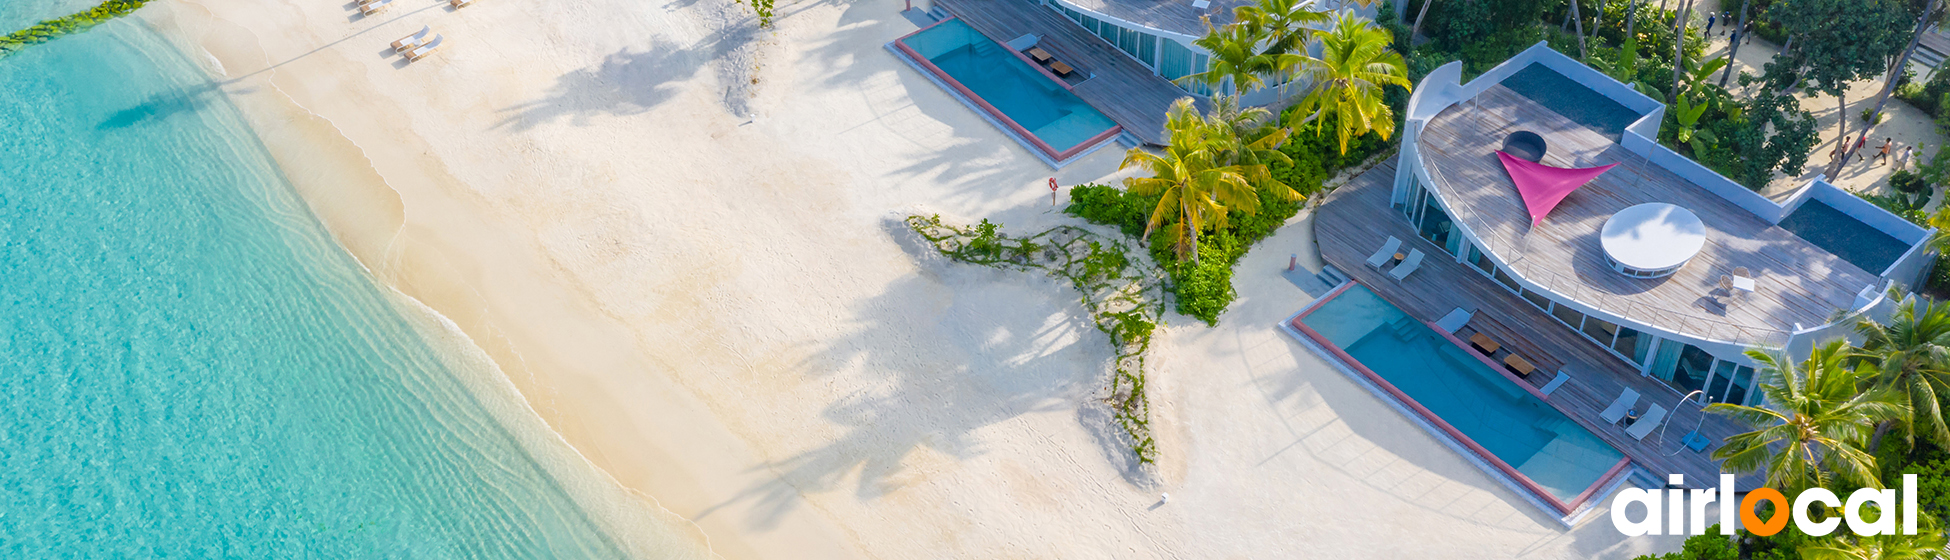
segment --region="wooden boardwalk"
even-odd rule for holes
[[[1498,84],[1473,100],[1453,105],[1431,120],[1417,142],[1456,219],[1485,240],[1491,250],[1525,278],[1585,303],[1645,323],[1703,338],[1733,342],[1780,344],[1796,323],[1811,327],[1828,322],[1836,310],[1850,308],[1858,291],[1881,284],[1876,273],[1865,271],[1734,204],[1644,159],[1597,133]],[[1707,227],[1707,243],[1698,256],[1673,275],[1662,279],[1636,279],[1614,272],[1605,262],[1598,231],[1610,216],[1629,206],[1649,202],[1672,203],[1696,213]],[[1588,167],[1613,163],[1620,165],[1569,195],[1539,226],[1531,229],[1528,213],[1495,154],[1508,134],[1521,129],[1541,133],[1550,146],[1542,163],[1562,167]],[[1759,291],[1735,299],[1717,288],[1718,280],[1736,267],[1750,268],[1757,280]]]
[[[1637,367],[1609,353],[1479,272],[1421,237],[1389,200],[1396,164],[1392,161],[1376,167],[1326,196],[1314,219],[1315,239],[1324,261],[1363,283],[1417,319],[1432,322],[1458,308],[1475,313],[1460,334],[1461,338],[1481,331],[1540,368],[1523,380],[1540,389],[1562,370],[1573,376],[1545,400],[1632,459],[1634,463],[1661,478],[1668,474],[1685,474],[1688,487],[1716,486],[1719,467],[1709,456],[1728,436],[1748,430],[1732,419],[1702,413],[1701,407],[1692,402],[1676,407],[1663,439],[1657,430],[1642,440],[1633,440],[1621,427],[1604,423],[1598,415],[1628,386],[1642,395],[1636,407],[1643,412],[1653,403],[1670,410],[1683,395],[1654,378],[1639,375]],[[1394,281],[1381,270],[1368,267],[1364,260],[1391,235],[1404,241],[1403,251],[1418,249],[1429,255],[1420,268],[1404,281]],[[1697,425],[1713,442],[1703,453],[1683,448],[1679,440]],[[1759,479],[1742,477],[1741,486],[1750,489]],[[1495,355],[1500,363],[1504,351]]]
[[[1103,113],[1146,144],[1169,145],[1163,126],[1169,106],[1177,99],[1192,96],[1103,40],[1054,11],[1019,0],[939,0],[934,4],[954,14],[987,37],[1005,43],[1023,35],[1034,34],[1041,38],[1038,44],[1058,59],[1092,76],[1071,88],[1074,94]],[[1209,108],[1209,102],[1200,101],[1200,111]]]

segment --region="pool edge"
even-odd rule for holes
[[[1278,325],[1286,332],[1311,350],[1325,358],[1341,372],[1371,391],[1478,467],[1542,509],[1557,513],[1559,523],[1569,528],[1584,517],[1602,497],[1616,491],[1633,467],[1631,456],[1616,448],[1622,459],[1568,503],[1552,495],[1527,476],[1494,455],[1371,370],[1302,322],[1304,318],[1355,285],[1367,285],[1351,278],[1307,305]],[[1517,383],[1548,403],[1548,399],[1526,383]],[[1377,297],[1400,309],[1398,304],[1375,292]],[[1431,323],[1417,320],[1436,332],[1443,332]],[[1457,343],[1453,336],[1445,336],[1453,344]]]

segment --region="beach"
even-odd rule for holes
[[[1234,280],[1240,296],[1216,329],[1173,314],[1152,357],[1152,412],[1161,462],[1140,474],[1089,414],[1112,354],[1067,285],[1048,278],[947,262],[914,243],[899,219],[934,212],[961,224],[988,218],[1017,233],[1077,222],[1051,207],[1048,178],[1070,185],[1118,180],[1119,147],[1108,148],[1055,171],[881,47],[915,28],[891,1],[781,4],[777,30],[750,32],[737,6],[706,0],[667,3],[478,1],[464,9],[418,0],[363,18],[346,3],[162,1],[137,15],[206,66],[324,226],[383,283],[440,315],[491,359],[541,419],[606,478],[679,521],[722,558],[1454,557],[1617,558],[1678,548],[1674,538],[1623,538],[1600,507],[1568,531],[1275,328],[1313,298],[1280,275],[1290,253],[1314,260],[1306,212],[1242,260]],[[387,45],[425,26],[446,37],[442,49],[408,64]]]

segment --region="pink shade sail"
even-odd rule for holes
[[[1514,182],[1532,219],[1533,227],[1539,224],[1548,213],[1573,191],[1617,165],[1611,164],[1588,168],[1559,168],[1540,164],[1518,158],[1499,150],[1497,155]]]

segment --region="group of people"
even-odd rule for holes
[[[1755,22],[1747,21],[1738,29],[1734,29],[1735,21],[1732,11],[1728,11],[1723,13],[1709,14],[1705,31],[1708,37],[1714,36],[1714,28],[1718,22],[1728,22],[1723,28],[1730,36],[1729,42],[1747,41],[1751,43],[1751,34]]]
[[[1846,165],[1851,159],[1862,157],[1861,150],[1866,144],[1866,135],[1854,138],[1852,146],[1847,136],[1831,153],[1831,160],[1838,158],[1844,158],[1842,164]],[[1892,151],[1895,146],[1893,139],[1886,137],[1882,145],[1878,146],[1877,153],[1870,160],[1878,160],[1885,164],[1889,163]],[[1907,146],[1895,157],[1895,163],[1902,168],[1907,168],[1912,160],[1915,146]]]

